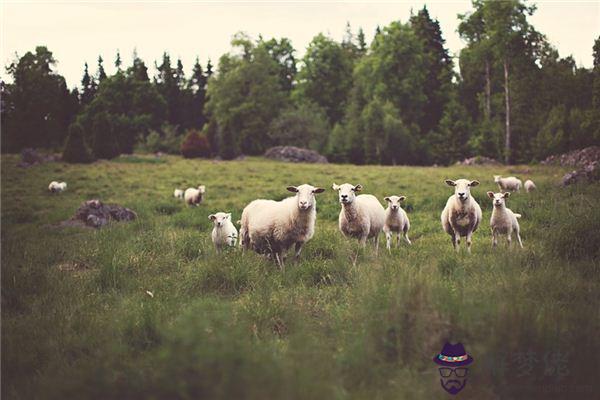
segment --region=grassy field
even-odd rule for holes
[[[68,398],[370,399],[414,399],[447,398],[432,359],[446,340],[462,342],[474,359],[466,388],[457,396],[465,399],[526,398],[593,398],[600,365],[600,185],[559,188],[561,169],[541,166],[508,168],[476,167],[425,168],[334,165],[292,165],[251,158],[243,161],[219,162],[136,156],[84,165],[50,163],[25,169],[16,168],[18,157],[3,155],[1,176],[2,292],[2,399]],[[299,264],[288,262],[283,272],[262,256],[231,251],[219,255],[211,248],[209,213],[228,210],[237,221],[245,204],[258,197],[280,199],[289,196],[285,186],[311,183],[328,189],[318,196],[316,236],[305,246]],[[362,183],[365,192],[381,198],[394,194],[406,194],[413,244],[375,255],[370,247],[361,251],[355,241],[346,241],[337,230],[339,207],[331,183]],[[520,193],[510,198],[507,206],[522,214],[521,228],[525,249],[507,252],[504,246],[492,251],[489,221],[492,205],[485,192],[494,189],[493,173],[526,175],[535,181],[540,191],[532,194]],[[480,179],[481,185],[471,190],[484,212],[484,222],[474,236],[473,255],[456,254],[438,219],[451,189],[444,184],[444,178]],[[140,216],[133,224],[112,224],[104,229],[60,228],[55,225],[71,216],[82,201],[95,198],[133,208]],[[188,208],[172,197],[173,188],[206,184],[206,200],[199,208]],[[53,179],[68,181],[67,192],[51,196],[45,188]]]

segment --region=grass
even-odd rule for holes
[[[423,399],[444,397],[432,359],[446,340],[462,342],[475,359],[467,387],[460,395],[466,399],[511,398],[564,398],[567,392],[590,398],[600,364],[600,206],[600,185],[557,187],[562,169],[542,166],[527,167],[540,190],[532,194],[519,193],[509,198],[508,206],[523,215],[521,224],[525,250],[506,252],[502,246],[492,252],[489,224],[491,205],[484,192],[494,189],[492,174],[516,172],[508,168],[474,167],[425,168],[334,165],[292,165],[251,158],[233,162],[198,161],[166,156],[158,162],[137,156],[86,165],[50,163],[20,170],[16,156],[2,155],[2,397],[8,399],[52,398],[242,398]],[[258,197],[280,199],[288,195],[285,186],[309,183],[329,189],[319,196],[316,236],[306,245],[299,264],[288,263],[283,273],[261,256],[231,251],[218,255],[211,249],[209,213],[229,210],[237,221],[245,204]],[[333,181],[357,183],[379,198],[393,194],[406,194],[413,243],[375,257],[371,248],[361,250],[354,241],[346,241],[337,230],[338,202],[330,186]],[[472,191],[484,210],[484,222],[474,237],[473,256],[454,253],[449,238],[440,228],[439,215],[452,190],[443,184],[444,178],[476,178],[483,183]],[[100,230],[55,227],[57,223],[70,217],[82,201],[95,197],[134,209],[140,218],[130,224],[113,224]],[[172,197],[172,190],[202,183],[208,187],[205,202],[199,208],[188,208]],[[46,190],[48,181],[65,180],[70,185],[65,193],[51,196]],[[529,374],[522,358],[532,354]]]

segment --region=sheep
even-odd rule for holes
[[[342,206],[339,216],[339,229],[345,237],[350,237],[357,238],[363,247],[366,245],[367,239],[373,238],[375,246],[375,252],[378,253],[379,240],[379,236],[385,224],[385,210],[375,196],[369,194],[355,195],[362,190],[362,184],[354,185],[347,183],[340,185],[333,184],[331,189],[338,191],[339,201]]]
[[[499,175],[494,175],[494,181],[498,186],[500,191],[505,191],[518,192],[522,185],[522,181],[514,176],[510,177],[503,178]]]
[[[184,191],[180,189],[175,189],[173,195],[175,198],[182,199],[184,198]]]
[[[316,219],[316,203],[315,194],[322,193],[324,189],[305,184],[296,187],[288,185],[287,190],[297,195],[279,201],[260,199],[255,200],[249,203],[242,212],[240,234],[240,244],[243,250],[252,249],[259,253],[266,253],[273,257],[282,270],[284,266],[283,257],[284,253],[288,251],[292,245],[295,245],[295,259],[298,260],[304,244],[313,237]]]
[[[527,193],[537,190],[537,188],[535,184],[532,180],[526,180],[524,184],[524,187]]]
[[[401,208],[400,203],[407,198],[404,196],[390,196],[383,199],[389,204],[387,209],[385,211],[385,223],[383,227],[383,230],[386,236],[386,247],[391,253],[391,244],[393,233],[397,233],[397,245],[399,246],[401,236],[403,235],[406,241],[410,246],[411,242],[408,236],[408,231],[410,228],[410,221],[405,211]]]
[[[231,220],[231,213],[218,212],[207,217],[212,221],[214,226],[211,235],[212,241],[217,252],[220,252],[223,247],[227,246],[234,247],[237,241],[238,232]]]
[[[195,205],[197,206],[202,202],[204,193],[205,193],[205,187],[204,185],[200,185],[197,189],[195,188],[189,188],[185,190],[184,194],[184,198],[187,205]]]
[[[446,184],[455,188],[455,194],[450,196],[447,201],[446,205],[441,214],[441,221],[444,231],[451,236],[453,247],[459,252],[460,237],[466,237],[467,247],[468,252],[471,253],[472,235],[477,230],[482,218],[482,211],[479,205],[476,201],[470,194],[470,188],[479,185],[478,180],[470,181],[466,179],[459,179],[455,181],[445,180]]]
[[[67,189],[67,183],[65,182],[61,182],[53,181],[49,184],[48,189],[51,193],[59,193]]]
[[[497,247],[497,238],[499,234],[506,234],[508,246],[510,247],[512,240],[512,233],[515,232],[520,247],[523,248],[522,241],[520,235],[520,228],[518,220],[522,216],[507,208],[505,203],[507,198],[510,196],[510,193],[494,193],[490,191],[486,193],[493,201],[493,209],[490,221],[490,225],[492,233],[492,243],[493,247]]]

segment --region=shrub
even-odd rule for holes
[[[85,142],[84,133],[82,125],[78,123],[74,123],[69,126],[68,135],[62,157],[63,160],[70,163],[88,163],[94,160],[93,159],[89,148]]]
[[[177,127],[173,125],[165,124],[158,130],[153,130],[146,136],[141,136],[138,138],[138,142],[135,147],[136,152],[147,153],[152,153],[161,152],[171,154],[179,154],[181,148],[183,135],[177,135]]]
[[[185,158],[208,157],[210,156],[211,152],[210,144],[208,138],[204,135],[199,134],[196,130],[190,130],[187,134],[181,145],[181,153]]]

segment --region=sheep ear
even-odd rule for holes
[[[505,192],[503,195],[504,198],[508,198],[510,196],[510,192]]]
[[[298,191],[297,187],[293,186],[288,186],[287,189],[288,191],[293,192],[298,192]]]
[[[445,183],[449,186],[456,186],[456,183],[453,181],[448,179],[444,181],[446,182]]]
[[[387,202],[390,202],[390,200],[391,202],[390,197],[386,197],[383,199]]]
[[[357,192],[361,191],[363,187],[361,187],[363,186],[359,184],[355,186],[353,190],[356,192]]]
[[[228,219],[231,219],[231,213],[228,213],[226,214]]]
[[[336,191],[340,190],[339,189],[339,185],[338,185],[334,183],[332,185],[332,189]]]
[[[214,220],[216,218],[214,214],[212,214],[208,216],[209,221],[210,220]]]
[[[402,201],[406,200],[406,196],[399,196],[399,201]]]
[[[315,188],[313,191],[313,193],[321,193],[325,191],[325,189],[321,188]]]
[[[472,180],[469,184],[469,186],[474,187],[479,185],[480,183],[479,181],[475,180],[473,182]]]
[[[488,197],[490,198],[494,198],[494,193],[492,191],[488,191],[487,194]]]

